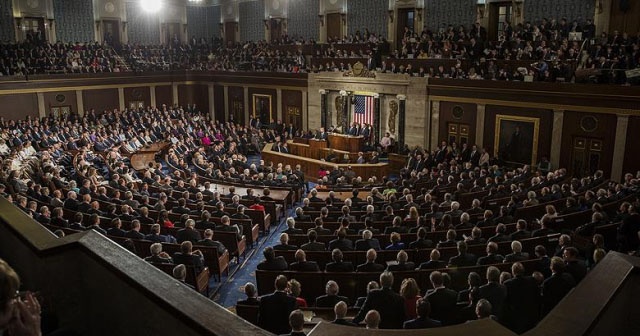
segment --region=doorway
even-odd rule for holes
[[[464,143],[469,143],[469,131],[470,129],[469,124],[457,123],[448,123],[447,134],[448,144],[457,143],[460,149]]]
[[[103,41],[108,45],[114,47],[119,47],[121,42],[120,35],[120,20],[103,20],[102,25],[103,37]]]
[[[23,41],[29,41],[38,42],[46,40],[45,26],[45,22],[44,18],[40,17],[26,17],[22,19],[21,30],[22,28],[22,35],[21,37]]]
[[[236,22],[225,22],[224,25],[224,41],[227,45],[236,43],[236,32],[238,28],[238,23]]]
[[[180,29],[181,24],[179,23],[167,23],[166,26],[166,33],[165,42],[176,47],[180,46],[181,40],[181,27]]]
[[[270,41],[276,41],[281,38],[283,34],[282,33],[283,20],[281,19],[271,19],[270,22]]]
[[[342,17],[340,13],[328,13],[327,16],[327,40],[338,40],[343,37],[342,24]]]
[[[396,47],[399,51],[402,47],[402,43],[405,37],[409,38],[414,31],[415,15],[415,8],[398,8],[398,16],[396,20]]]
[[[582,137],[575,137],[573,140],[571,165],[573,176],[578,177],[590,176],[600,169],[602,154],[602,148],[603,142],[601,139]]]
[[[300,130],[302,129],[302,115],[301,110],[299,106],[286,106],[285,111],[285,121],[286,125],[292,124],[293,125],[295,129]]]
[[[495,3],[490,3],[489,14],[489,26],[488,33],[490,41],[496,41],[503,31],[505,22],[512,22],[513,16],[513,7],[511,2],[497,2]]]

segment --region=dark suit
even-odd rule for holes
[[[210,239],[202,239],[195,243],[195,245],[205,246],[210,247],[216,248],[218,255],[219,256],[220,256],[225,252],[226,248],[221,242],[212,240]]]
[[[432,248],[433,246],[433,241],[426,239],[417,239],[417,240],[410,243],[409,244],[409,248],[412,249],[417,249]]]
[[[385,267],[383,265],[375,263],[376,262],[367,262],[365,263],[357,266],[356,272],[380,272],[384,271]]]
[[[525,252],[520,252],[518,253],[512,253],[505,256],[504,261],[505,262],[509,263],[518,262],[524,261],[529,259],[529,254]]]
[[[358,251],[366,251],[370,249],[379,250],[381,249],[378,239],[372,238],[374,239],[361,239],[356,241],[355,246],[355,250]]]
[[[571,275],[574,279],[577,285],[586,275],[587,273],[587,269],[585,263],[582,261],[577,260],[575,261],[570,261],[566,263],[566,266],[565,271]]]
[[[176,235],[176,238],[179,244],[185,241],[190,241],[195,244],[197,242],[202,239],[199,231],[193,229],[185,228],[179,230]]]
[[[475,266],[477,259],[475,255],[469,253],[465,253],[465,255],[458,255],[450,258],[449,263],[450,266],[461,267]]]
[[[290,296],[285,293],[280,291],[277,291],[271,294],[263,296],[260,299],[258,317],[258,324],[260,327],[277,335],[290,332],[289,319],[290,314],[297,306],[295,298]]]
[[[440,321],[435,320],[428,318],[424,318],[418,317],[418,318],[404,322],[403,327],[403,329],[423,329],[441,327],[442,325]]]
[[[326,272],[353,272],[354,270],[353,264],[351,262],[347,262],[341,261],[343,262],[331,262],[326,264],[325,269]]]
[[[315,301],[315,305],[316,307],[325,308],[333,308],[338,302],[343,301],[348,304],[349,302],[348,298],[343,296],[333,295],[325,295],[318,297]]]
[[[302,272],[317,272],[321,271],[317,263],[313,261],[303,261],[301,262],[294,262],[289,265],[289,270],[293,271]]]
[[[364,318],[368,311],[374,309],[379,312],[381,319],[379,326],[380,329],[398,329],[402,328],[406,316],[405,311],[405,305],[404,298],[395,292],[390,288],[383,288],[370,291],[367,296],[366,301],[353,321],[354,323],[358,323],[364,320]]]
[[[191,254],[184,254],[180,252],[177,252],[173,254],[172,258],[175,264],[183,264],[187,266],[191,265],[195,267],[196,273],[198,274],[202,271],[203,267],[203,258],[197,255]]]
[[[329,243],[329,249],[330,251],[337,248],[341,250],[342,251],[348,251],[353,250],[353,243],[351,240],[344,238],[346,239],[338,239],[340,238],[333,240]]]
[[[543,302],[543,314],[545,315],[549,312],[563,299],[576,284],[572,276],[567,271],[562,273],[556,273],[544,281],[542,286],[543,288],[542,296]]]
[[[452,325],[456,320],[456,316],[457,292],[453,290],[445,288],[440,288],[433,291],[427,295],[427,298],[431,304],[431,308],[432,312],[431,317],[442,322],[443,325]]]
[[[264,260],[257,265],[257,269],[260,270],[279,271],[283,271],[288,269],[288,265],[285,259],[281,256],[277,256],[273,260],[267,261],[269,260]]]
[[[431,260],[422,263],[417,267],[421,270],[430,270],[446,268],[447,264],[443,261],[437,260]]]
[[[507,290],[507,294],[504,303],[503,308],[504,316],[503,323],[513,331],[519,334],[523,333],[535,326],[538,318],[539,304],[539,290],[535,280],[529,276],[518,276],[505,282],[504,284]]]
[[[506,296],[506,287],[500,283],[489,282],[479,288],[480,297],[486,299],[491,303],[492,307],[492,314],[497,315],[501,313],[503,303]]]
[[[325,251],[326,249],[326,247],[324,243],[316,242],[308,242],[310,243],[303,244],[300,248],[305,251]]]
[[[505,258],[501,255],[497,254],[492,254],[479,258],[476,264],[481,266],[495,264],[503,263],[504,259]]]
[[[388,265],[387,270],[391,272],[406,271],[411,271],[415,269],[415,264],[412,262],[408,262],[404,263],[400,263],[393,265]]]

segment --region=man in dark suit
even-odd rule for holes
[[[213,239],[214,231],[210,229],[206,229],[204,232],[204,239],[200,240],[194,244],[198,245],[216,248],[218,255],[219,256],[220,256],[225,253],[226,248],[220,241],[214,240]]]
[[[466,267],[475,265],[476,260],[476,256],[467,252],[468,247],[465,241],[458,241],[457,244],[458,255],[450,258],[449,263],[448,262],[449,267]]]
[[[527,231],[527,224],[526,220],[522,219],[521,219],[517,221],[516,226],[516,231],[510,234],[510,239],[513,240],[520,240],[528,238],[532,237],[531,236],[531,232]]]
[[[125,234],[125,238],[136,239],[141,240],[145,238],[145,235],[140,232],[141,225],[139,221],[137,220],[133,220],[131,224],[131,230],[127,231]]]
[[[432,250],[430,254],[430,260],[426,262],[421,263],[418,267],[418,269],[423,270],[429,270],[446,268],[447,264],[443,261],[439,260],[440,258],[440,252],[436,249],[432,249]]]
[[[504,262],[507,263],[511,263],[520,261],[524,261],[529,259],[529,254],[525,252],[522,252],[522,244],[518,241],[514,241],[511,243],[512,253],[505,256]]]
[[[378,239],[372,238],[373,237],[373,233],[372,232],[368,230],[364,230],[362,234],[363,239],[360,239],[356,241],[355,246],[355,250],[358,251],[366,251],[370,249],[373,249],[377,251],[381,249]]]
[[[302,249],[298,249],[295,254],[295,261],[289,265],[289,270],[293,271],[302,272],[319,272],[320,269],[317,263],[313,261],[306,261],[306,253]]]
[[[356,271],[359,272],[382,272],[385,268],[384,266],[375,262],[377,258],[377,252],[373,249],[369,249],[366,254],[366,262],[360,265],[358,265]]]
[[[489,242],[486,247],[486,251],[487,255],[479,258],[476,264],[480,266],[503,263],[504,257],[498,253],[498,247],[497,243],[493,242]]]
[[[348,307],[345,301],[341,301],[336,304],[335,303],[334,309],[335,319],[331,322],[334,324],[349,326],[356,326],[355,324],[350,321],[345,319],[345,317],[348,311]]]
[[[578,259],[579,255],[578,250],[574,247],[568,247],[563,250],[563,255],[566,265],[565,271],[573,276],[573,277],[577,285],[586,275],[587,273],[587,268],[584,261]]]
[[[303,312],[299,308],[290,313],[289,318],[289,325],[291,328],[291,332],[283,336],[304,336],[306,335],[304,331],[304,325],[305,321]]]
[[[549,313],[568,293],[576,284],[576,283],[571,274],[565,271],[565,262],[559,257],[553,257],[551,260],[551,266],[552,275],[543,282],[542,289],[543,311],[543,316]]]
[[[382,288],[373,290],[368,293],[364,304],[357,315],[352,321],[357,324],[364,320],[367,313],[371,310],[375,310],[379,312],[381,319],[379,326],[382,329],[401,329],[406,316],[404,298],[392,290],[393,280],[393,274],[385,271],[380,276],[380,283]]]
[[[261,297],[260,299],[258,315],[258,326],[277,335],[290,333],[289,316],[297,307],[296,299],[285,292],[288,284],[287,278],[283,275],[279,275],[275,281],[275,292]]]
[[[396,260],[398,264],[394,264],[388,265],[387,269],[389,272],[406,271],[411,271],[415,269],[415,264],[412,262],[408,261],[408,254],[403,250],[402,250],[398,252]]]
[[[193,251],[193,244],[189,241],[185,241],[181,243],[180,252],[175,252],[172,258],[175,264],[183,264],[187,266],[191,265],[195,267],[196,273],[199,274],[202,270],[204,266],[204,258],[201,251],[197,250]]]
[[[519,262],[512,264],[512,273],[514,277],[504,282],[507,292],[504,302],[503,310],[504,314],[502,321],[506,327],[519,334],[523,333],[535,326],[538,319],[539,303],[540,298],[539,293],[539,289],[535,279],[529,276],[524,275],[525,270],[523,265]]]
[[[350,262],[343,262],[343,252],[339,249],[332,249],[332,262],[326,264],[325,269],[326,272],[353,272],[354,270],[353,264]]]
[[[338,302],[342,301],[346,303],[348,302],[348,298],[343,296],[338,296],[339,290],[339,285],[334,281],[332,280],[327,282],[325,289],[326,294],[316,298],[315,302],[315,306],[319,308],[327,308],[334,307]]]
[[[458,295],[456,291],[444,287],[444,279],[442,273],[438,271],[433,271],[430,275],[430,280],[434,289],[426,295],[431,305],[433,314],[433,318],[439,321],[444,325],[452,325],[456,320],[456,309],[457,297]]]
[[[424,227],[420,227],[417,231],[417,239],[409,244],[409,248],[412,249],[424,249],[433,247],[433,241],[429,239],[426,238],[427,234],[427,229]]]
[[[144,260],[151,263],[166,264],[173,264],[173,260],[172,259],[167,253],[162,251],[162,244],[160,243],[155,243],[151,244],[150,249],[151,256],[146,257]]]
[[[423,329],[439,327],[442,325],[440,321],[434,320],[429,317],[431,310],[431,306],[428,300],[423,298],[417,300],[416,307],[416,312],[418,316],[416,319],[410,320],[403,323],[403,329]]]
[[[263,253],[265,259],[257,265],[257,270],[283,271],[288,269],[288,265],[284,257],[280,256],[276,257],[273,247],[266,247]]]
[[[346,238],[346,230],[342,229],[340,229],[337,234],[338,238],[331,241],[330,240],[329,246],[329,250],[338,249],[346,251],[349,251],[353,250],[353,242],[350,240]]]
[[[260,301],[258,299],[256,293],[257,295],[257,290],[254,284],[250,282],[247,282],[244,287],[244,291],[247,297],[245,300],[241,300],[237,301],[238,306],[239,305],[245,305],[258,306]]]
[[[310,229],[307,233],[307,235],[309,242],[300,246],[300,248],[304,251],[325,251],[326,247],[324,243],[317,242],[317,237],[318,235],[315,229]]]
[[[479,291],[480,298],[486,299],[491,303],[492,309],[492,314],[498,316],[502,311],[502,306],[507,293],[504,285],[500,284],[500,276],[501,272],[497,267],[491,266],[487,268],[486,274],[487,284],[480,286]]]
[[[179,244],[185,241],[189,241],[193,243],[196,243],[201,240],[201,236],[199,231],[195,230],[195,221],[192,219],[188,219],[185,224],[185,228],[178,230],[176,238]]]

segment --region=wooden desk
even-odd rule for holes
[[[267,144],[262,152],[262,158],[267,162],[271,161],[275,164],[280,163],[294,167],[299,164],[307,180],[314,181],[318,180],[318,172],[321,167],[326,167],[332,169],[335,167],[346,169],[350,166],[357,176],[361,176],[365,181],[370,177],[375,176],[379,179],[389,174],[389,166],[387,163],[369,164],[338,164],[312,159],[291,154],[288,154],[272,151],[273,144]],[[300,146],[305,146],[301,144],[297,144]]]
[[[143,170],[149,167],[149,163],[154,162],[155,164],[155,155],[164,150],[168,146],[168,142],[160,142],[158,143],[154,143],[148,146],[144,147],[132,154],[130,159],[132,167],[138,171]]]
[[[353,136],[345,135],[334,133],[330,133],[328,136],[329,143],[329,147],[333,149],[348,152],[358,152],[362,149],[364,140],[363,136]]]

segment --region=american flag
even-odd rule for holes
[[[362,125],[365,123],[372,125],[373,124],[374,104],[374,96],[354,95],[354,104],[352,121],[358,123]]]

